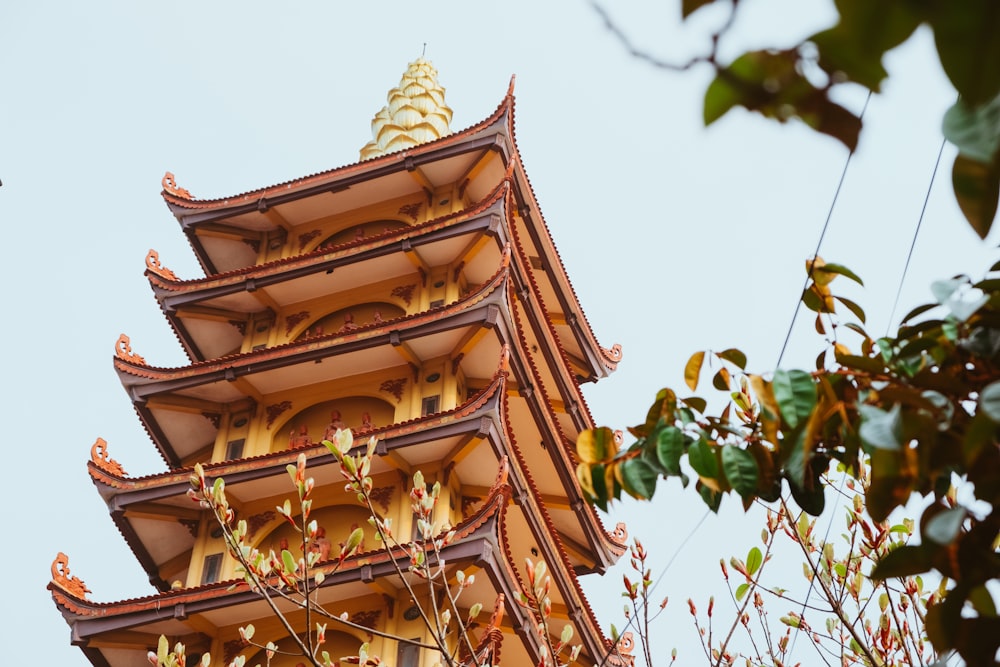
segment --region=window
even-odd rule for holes
[[[423,398],[421,412],[422,416],[426,416],[434,414],[439,411],[440,399],[440,395],[436,395]]]
[[[400,667],[417,667],[419,663],[419,648],[417,645],[399,642],[396,664]],[[420,637],[415,637],[413,641],[420,641]]]
[[[232,440],[227,443],[226,454],[226,460],[234,460],[242,457],[245,443],[245,439],[240,439]]]
[[[202,585],[214,583],[218,581],[221,573],[222,557],[222,553],[217,553],[205,557],[203,567],[201,583]]]

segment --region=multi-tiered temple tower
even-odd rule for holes
[[[239,585],[216,523],[186,496],[193,464],[202,463],[209,477],[224,477],[231,505],[249,525],[250,542],[266,552],[291,534],[275,507],[292,494],[285,468],[303,452],[317,484],[312,514],[334,541],[367,524],[367,514],[344,489],[335,462],[320,442],[337,428],[352,428],[358,441],[378,438],[374,476],[376,509],[407,535],[411,519],[407,485],[414,471],[443,486],[436,519],[455,525],[456,539],[443,549],[450,573],[476,574],[476,583],[463,599],[484,603],[483,617],[503,611],[501,665],[537,665],[539,648],[533,619],[514,602],[524,583],[521,562],[544,558],[552,575],[553,635],[573,623],[583,665],[601,661],[609,647],[579,586],[577,575],[603,571],[625,551],[623,526],[608,534],[582,495],[574,474],[573,445],[579,432],[593,425],[579,386],[612,372],[621,352],[600,347],[582,312],[521,164],[514,137],[512,88],[489,119],[460,132],[450,133],[451,114],[433,68],[421,58],[412,64],[373,122],[373,139],[352,165],[226,198],[196,200],[167,173],[162,194],[206,272],[206,278],[182,281],[149,252],[145,276],[191,362],[180,368],[156,367],[137,354],[124,334],[116,343],[114,365],[146,431],[166,464],[166,472],[138,478],[128,476],[98,439],[87,469],[122,535],[157,590],[150,596],[109,603],[94,602],[62,553],[53,564],[52,597],[71,628],[72,639],[94,666],[141,666],[160,635],[187,644],[189,654],[210,652],[218,666],[244,654],[251,665],[261,658],[240,640],[239,627],[254,623],[257,635],[277,642],[287,634],[258,595]],[[333,656],[354,654],[363,640],[390,665],[431,667],[439,657],[384,637],[427,638],[410,598],[369,529],[361,549],[321,585],[320,601],[363,628],[329,627],[326,647]],[[275,667],[300,662],[278,655]],[[485,622],[473,639],[486,641]]]

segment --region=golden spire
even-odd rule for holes
[[[387,104],[376,114],[371,123],[373,139],[360,150],[362,161],[438,139],[451,133],[449,125],[452,118],[452,110],[445,103],[445,90],[437,81],[437,71],[428,60],[422,57],[410,63],[398,86],[391,89],[387,96]]]

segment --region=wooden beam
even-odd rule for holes
[[[452,463],[457,464],[461,462],[482,440],[473,434],[466,434],[460,441],[443,459],[444,467]]]
[[[137,518],[175,522],[179,520],[192,521],[199,521],[202,517],[201,511],[194,508],[193,502],[191,508],[186,508],[149,502],[130,504],[125,512],[125,518]]]

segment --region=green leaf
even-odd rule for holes
[[[699,476],[714,479],[718,477],[718,466],[717,461],[711,446],[705,439],[700,439],[690,445],[688,452],[688,460],[691,466]]]
[[[700,351],[693,354],[686,363],[684,371],[684,378],[687,385],[692,391],[696,390],[701,369],[705,355],[705,351]]]
[[[871,575],[873,579],[879,580],[891,578],[901,578],[916,575],[930,570],[932,566],[930,551],[923,545],[903,545],[891,551],[879,560]]]
[[[939,58],[943,69],[961,97],[973,106],[984,104],[1000,93],[1000,40],[996,39],[1000,31],[1000,15],[995,0],[963,0],[959,6],[949,2],[921,3],[925,8],[926,16],[933,30]]]
[[[758,473],[756,462],[752,455],[736,446],[724,445],[721,449],[721,457],[723,470],[731,486],[743,497],[752,497],[755,493],[757,485]]]
[[[656,440],[656,457],[667,473],[676,475],[681,473],[680,464],[680,458],[684,451],[684,436],[680,429],[673,426],[669,426],[659,431]]]
[[[924,538],[941,545],[950,545],[959,534],[966,517],[967,513],[964,507],[959,506],[937,512],[923,527],[922,532]]]
[[[297,570],[297,564],[293,556],[289,550],[283,548],[281,555],[283,567],[286,574],[294,574]]]
[[[752,547],[748,554],[746,561],[746,568],[749,575],[752,576],[757,572],[763,563],[763,555],[758,547]]]
[[[866,323],[866,318],[864,310],[856,302],[840,296],[835,295],[834,298],[850,310],[862,323]]]
[[[640,457],[624,460],[620,465],[622,484],[626,492],[638,499],[651,499],[655,491],[656,483],[659,476],[658,471],[648,462]]]
[[[344,546],[342,548],[341,554],[344,556],[349,556],[356,550],[361,543],[364,537],[364,530],[360,527],[353,530]]]
[[[747,361],[746,355],[741,350],[734,348],[730,348],[715,354],[719,358],[731,362],[742,370],[745,370]]]
[[[955,293],[968,284],[968,279],[957,277],[956,278],[937,280],[931,283],[930,289],[934,297],[939,304],[946,304],[952,297]]]
[[[860,84],[877,92],[887,73],[882,64],[882,57],[889,50],[899,45],[909,37],[920,23],[922,17],[914,9],[911,3],[862,0],[839,0],[836,4],[841,16],[837,25],[810,38],[819,51],[819,64],[828,73]]]
[[[901,409],[898,404],[894,405],[888,413],[874,406],[864,404],[858,407],[862,418],[861,426],[859,430],[862,441],[870,447],[893,450],[901,449],[901,436],[902,430]]]
[[[839,274],[837,275],[842,275],[863,286],[864,284],[861,278],[847,267],[836,263],[823,263],[825,264],[816,266],[814,270],[817,272]]]
[[[721,503],[722,497],[722,493],[713,490],[699,481],[696,487],[700,495],[705,503],[712,512],[717,513]]]
[[[905,323],[932,309],[936,308],[939,304],[924,304],[915,308],[909,312],[902,318],[901,322]]]
[[[739,601],[745,596],[748,591],[750,587],[750,583],[741,583],[737,588],[735,594],[736,599]]]
[[[955,157],[952,172],[952,183],[957,202],[963,214],[978,235],[983,239],[988,235],[997,211],[1000,194],[1000,167],[994,162],[989,164],[977,161],[960,154]]]
[[[577,440],[577,453],[581,461],[587,463],[599,463],[611,460],[618,453],[618,445],[615,439],[614,431],[606,427],[595,428],[582,431]]]
[[[978,402],[979,410],[994,422],[1000,424],[1000,381],[994,381],[981,390]]]
[[[946,139],[956,146],[960,154],[972,160],[988,164],[992,162],[1000,149],[1000,95],[984,104],[973,108],[963,99],[959,99],[944,115],[942,131]]]
[[[792,479],[791,476],[786,475],[786,481],[787,481],[794,500],[805,513],[812,516],[818,516],[822,513],[825,506],[825,495],[823,485],[814,479],[807,479],[805,484],[801,486]]]
[[[816,402],[816,392],[814,383],[810,374],[804,371],[796,370],[787,371],[779,369],[775,373],[772,382],[772,389],[783,420],[792,430],[807,421]]]

